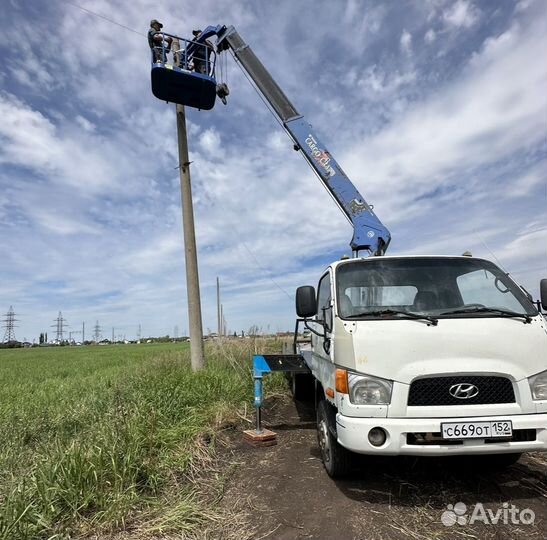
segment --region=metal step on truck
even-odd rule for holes
[[[225,82],[217,83],[210,39],[216,39],[215,53],[219,55],[229,50],[292,140],[293,148],[300,152],[354,228],[350,245],[354,256],[328,265],[316,286],[299,287],[296,293],[297,321],[293,354],[256,356],[254,360],[255,402],[257,413],[256,439],[266,443],[273,442],[261,425],[262,378],[271,371],[289,372],[296,398],[311,394],[316,405],[318,438],[325,469],[334,478],[350,471],[352,453],[383,455],[446,456],[453,455],[483,455],[503,466],[514,463],[522,452],[547,451],[547,322],[540,308],[547,310],[547,278],[540,282],[540,301],[534,302],[531,296],[493,262],[470,256],[384,256],[392,236],[321,141],[312,127],[300,114],[234,27],[209,26],[190,40],[169,35],[183,44],[170,65],[165,47],[152,58],[152,86],[157,98],[207,110],[214,106],[214,88],[224,104],[229,93]],[[311,344],[306,347],[296,341],[302,326],[312,333]],[[206,104],[200,87],[206,83],[208,89]],[[212,58],[203,71],[204,57]]]

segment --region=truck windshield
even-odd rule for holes
[[[403,259],[378,258],[359,261],[349,261],[338,266],[336,270],[336,285],[339,316],[343,318],[404,318],[404,312],[432,316],[436,318],[473,317],[521,317],[527,322],[530,316],[537,315],[537,310],[522,290],[495,265],[489,261],[473,258],[424,258]]]

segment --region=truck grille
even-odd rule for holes
[[[514,403],[515,397],[512,383],[508,378],[493,376],[472,376],[458,375],[418,379],[411,384],[408,400],[408,406],[436,406]],[[450,394],[450,389],[459,384],[473,385],[479,390],[475,396],[465,399],[457,398]]]

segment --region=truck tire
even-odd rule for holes
[[[352,454],[337,442],[336,430],[335,411],[333,407],[325,400],[321,400],[318,404],[317,411],[317,429],[318,441],[324,466],[328,474],[332,478],[343,478],[350,472],[352,463]]]
[[[289,382],[292,396],[297,401],[310,401],[314,399],[314,379],[311,374],[305,373],[292,373],[289,378]]]

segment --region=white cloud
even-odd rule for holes
[[[537,62],[536,49],[547,45],[544,20],[525,30],[516,25],[500,36],[487,41],[482,51],[472,59],[464,75],[456,82],[427,101],[416,105],[376,136],[351,150],[352,171],[359,175],[361,170],[366,170],[385,191],[412,182],[413,190],[401,200],[430,189],[432,185],[440,185],[459,171],[488,164],[504,158],[512,153],[544,140],[545,134],[545,112],[547,105],[544,89],[547,85],[547,66]],[[519,77],[511,75],[518,71]],[[357,165],[355,156],[359,156]]]
[[[538,185],[543,185],[545,188],[544,196],[546,204],[547,202],[547,172],[543,164],[535,166],[531,169],[522,171],[522,174],[512,179],[511,184],[508,186],[506,194],[511,197],[525,197],[530,195]]]
[[[121,264],[125,268],[130,269],[136,273],[154,274],[158,272],[165,271],[173,264],[173,255],[181,255],[183,243],[181,234],[173,231],[159,238],[150,239],[142,246],[127,254]]]
[[[443,12],[443,20],[449,25],[458,28],[469,28],[477,22],[480,16],[480,12],[472,3],[465,0],[458,0]]]
[[[405,53],[409,55],[412,54],[412,35],[406,29],[401,33],[400,44],[401,50]]]
[[[531,261],[531,259],[537,259],[540,261],[545,261],[547,257],[547,228],[542,229],[530,232],[525,232],[510,242],[505,246],[504,261],[509,262],[524,260]],[[547,273],[547,266],[543,268]]]
[[[424,37],[425,42],[429,44],[435,41],[436,37],[436,34],[434,30],[433,29],[429,29],[426,33]]]
[[[220,153],[222,152],[222,146],[221,139],[218,133],[213,129],[209,128],[209,129],[204,130],[199,139],[199,143],[201,148],[209,157],[214,158],[218,158]]]
[[[49,176],[56,182],[62,182],[78,190],[94,192],[115,188],[115,178],[120,175],[115,172],[116,160],[109,161],[106,155],[97,152],[97,147],[103,147],[105,154],[109,153],[106,141],[98,138],[88,140],[84,137],[76,139],[62,134],[57,126],[42,114],[9,94],[0,94],[0,117],[4,118],[0,126],[0,139],[2,143],[0,150],[0,163],[19,166],[31,170],[39,177]]]
[[[515,12],[522,12],[528,10],[535,2],[535,0],[521,0],[516,4],[515,8]]]
[[[95,124],[91,122],[87,119],[80,115],[75,116],[75,121],[86,131],[90,133],[93,133],[96,129],[96,128]]]
[[[415,71],[411,70],[401,73],[394,71],[387,72],[377,65],[374,65],[367,68],[357,81],[353,83],[366,92],[366,99],[372,100],[383,99],[389,96],[396,96],[403,86],[408,85],[416,80],[417,75]]]
[[[56,212],[52,212],[47,208],[43,208],[35,206],[32,210],[33,217],[41,227],[45,227],[54,233],[62,235],[75,234],[98,234],[98,229],[84,223],[79,219],[66,216],[66,210],[62,209],[60,213],[58,208]]]

